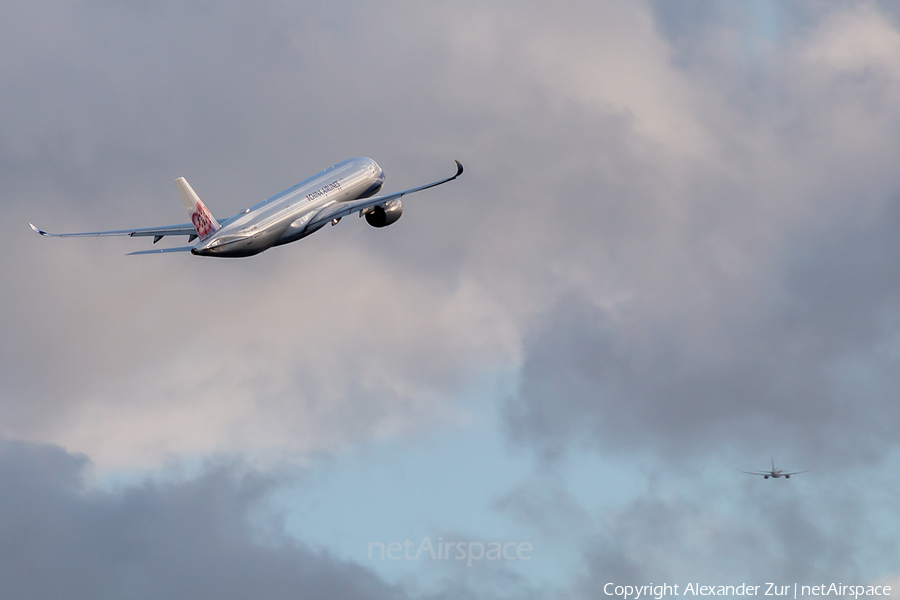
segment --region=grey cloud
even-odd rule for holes
[[[722,444],[760,450],[767,446],[796,449],[804,456],[839,462],[867,461],[882,456],[897,444],[897,361],[892,348],[898,333],[898,299],[895,232],[900,224],[895,197],[878,214],[843,220],[839,225],[798,238],[785,255],[786,265],[773,271],[764,288],[751,291],[759,303],[747,312],[733,310],[726,291],[714,287],[701,291],[721,298],[721,308],[689,316],[699,323],[711,322],[720,337],[711,345],[698,344],[693,330],[639,313],[622,316],[601,309],[581,297],[571,297],[554,307],[526,343],[526,357],[517,398],[507,405],[508,422],[514,439],[536,441],[549,449],[566,445],[570,436],[588,436],[603,447],[648,447],[691,454]],[[648,339],[639,334],[646,328],[652,333]],[[647,317],[648,323],[632,322]]]
[[[523,484],[505,494],[496,501],[494,508],[498,512],[510,514],[520,521],[537,530],[543,535],[555,538],[573,539],[584,532],[585,524],[590,521],[588,515],[566,491],[560,481],[551,480]]]
[[[505,407],[511,438],[556,454],[584,439],[603,448],[651,449],[683,456],[724,447],[765,454],[774,448],[844,464],[879,460],[897,444],[896,375],[897,299],[894,234],[898,225],[895,169],[886,162],[896,144],[892,136],[860,133],[875,123],[890,123],[885,131],[894,131],[899,115],[877,99],[893,93],[896,74],[886,66],[852,78],[812,60],[824,43],[815,26],[862,19],[886,40],[897,36],[877,13],[808,12],[806,32],[789,44],[777,45],[755,70],[735,69],[720,82],[724,90],[702,96],[708,110],[701,119],[724,153],[689,165],[681,177],[666,171],[651,173],[660,185],[629,188],[639,194],[625,212],[633,217],[620,231],[598,228],[592,239],[588,231],[601,209],[591,208],[569,228],[571,239],[584,242],[583,276],[531,322],[524,337],[524,359],[518,391]],[[685,71],[700,88],[705,77],[717,73],[708,50]],[[651,171],[654,163],[643,154],[634,154],[628,172]],[[715,102],[745,88],[751,94],[738,102]],[[727,47],[716,58],[739,64]],[[856,129],[830,117],[846,113]],[[554,239],[554,250],[565,247],[562,234]],[[858,60],[880,64],[877,53]],[[792,114],[788,128],[778,115]],[[825,92],[840,89],[839,100]]]
[[[546,594],[529,588],[520,576],[497,564],[476,571],[463,566],[444,576],[434,592],[407,592],[404,584],[390,585],[363,567],[314,550],[284,533],[281,518],[266,511],[266,496],[280,484],[277,477],[249,469],[242,461],[222,459],[208,463],[194,475],[127,485],[114,491],[103,491],[90,483],[91,463],[86,457],[69,453],[59,447],[2,440],[0,444],[0,585],[5,595],[21,599],[57,597],[82,598],[277,598],[404,599],[412,597],[447,600],[466,599],[539,598]]]
[[[365,569],[311,550],[274,532],[262,540],[248,523],[249,515],[272,486],[272,481],[251,472],[241,475],[237,465],[212,466],[195,478],[179,482],[148,483],[114,492],[102,492],[86,486],[84,479],[87,460],[58,448],[5,441],[0,448],[2,523],[0,527],[0,574],[5,595],[18,598],[70,597],[75,598],[245,598],[249,597],[284,598],[311,597],[330,598],[407,598],[401,589],[385,584]]]

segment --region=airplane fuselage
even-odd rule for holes
[[[234,217],[223,223],[219,229],[201,240],[191,251],[195,255],[223,257],[243,257],[255,255],[271,247],[296,241],[313,233],[325,225],[328,221],[316,220],[316,216],[335,204],[370,197],[378,193],[384,183],[384,172],[373,159],[361,157],[344,161],[261,202],[240,212]]]

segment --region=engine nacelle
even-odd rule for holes
[[[365,214],[365,218],[368,224],[377,228],[385,227],[394,223],[401,217],[403,209],[401,201],[397,199],[386,202],[385,207],[379,206],[371,207]]]

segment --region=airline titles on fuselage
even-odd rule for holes
[[[310,202],[319,198],[333,190],[340,190],[341,187],[338,181],[335,181],[306,196],[307,200]]]

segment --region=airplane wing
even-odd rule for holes
[[[311,228],[324,222],[341,218],[350,214],[375,206],[382,205],[392,200],[398,199],[405,195],[438,186],[456,179],[463,173],[464,168],[461,162],[456,159],[457,171],[455,175],[435,182],[386,195],[367,198],[345,202],[337,202],[322,209],[311,221],[307,227]]]
[[[804,470],[804,471],[785,473],[780,474],[783,476],[786,475],[794,475],[796,474],[809,472],[809,470]]]
[[[754,472],[738,471],[741,473],[757,475],[764,476],[768,475],[771,476],[771,472]]]
[[[47,232],[30,223],[29,224],[34,231],[43,236],[58,237],[91,237],[124,236],[134,237],[147,236],[182,235],[187,235],[196,234],[196,229],[192,223],[177,225],[147,228],[143,228],[90,232],[56,234]]]
[[[37,233],[43,236],[54,237],[97,237],[118,236],[141,237],[154,237],[154,244],[167,235],[185,235],[189,237],[189,241],[192,241],[197,235],[196,229],[192,223],[157,227],[128,229],[92,232],[68,233],[55,234],[47,232],[37,227],[33,224],[29,223],[32,229]],[[226,219],[219,222],[225,224],[231,219]]]

